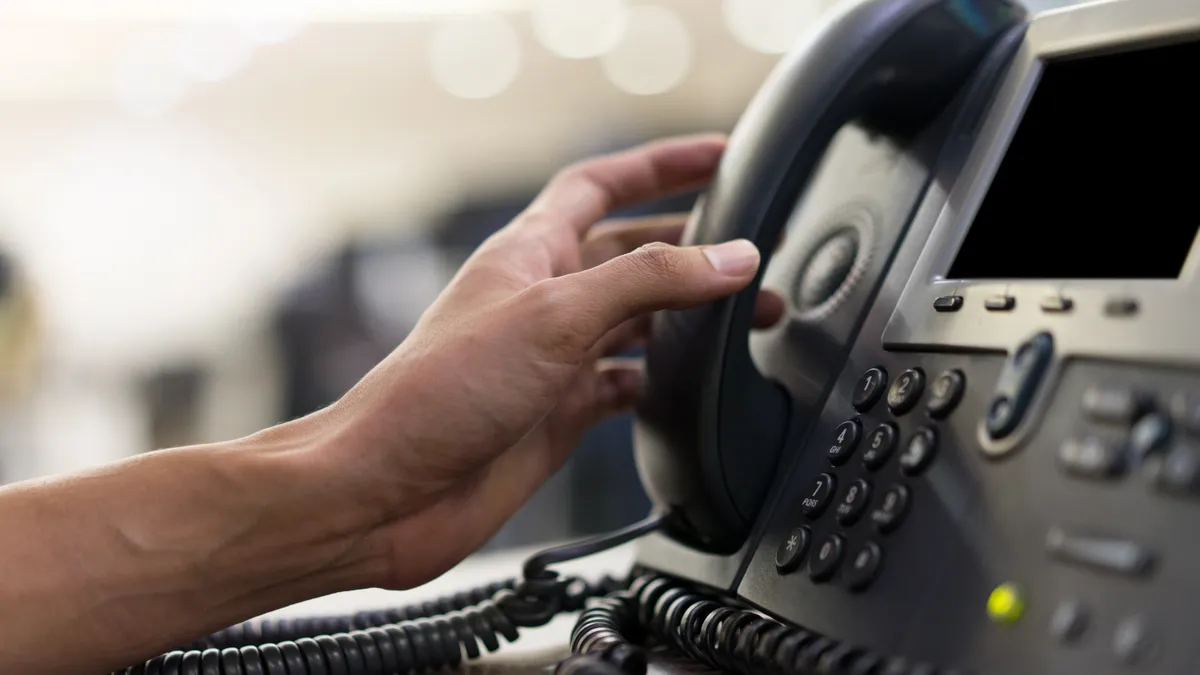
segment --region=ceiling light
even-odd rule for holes
[[[659,6],[645,5],[632,8],[629,13],[629,21],[624,36],[614,49],[602,57],[602,67],[607,77],[618,87],[631,94],[648,95],[664,93],[678,85],[686,75],[691,65],[692,51],[691,39],[683,22],[671,11]]]

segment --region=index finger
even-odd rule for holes
[[[698,187],[711,177],[725,148],[725,136],[709,134],[673,138],[651,142],[630,149],[580,162],[558,173],[532,203],[527,211],[531,221],[549,223],[554,227],[570,228],[579,238],[594,224],[616,209]]]

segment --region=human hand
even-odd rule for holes
[[[564,461],[589,425],[632,404],[640,377],[636,364],[609,359],[646,339],[651,312],[708,302],[744,288],[759,270],[759,252],[746,241],[699,248],[677,248],[685,217],[671,216],[600,223],[614,209],[701,185],[709,179],[725,146],[722,138],[709,136],[662,141],[575,165],[557,175],[526,211],[476,251],[402,344],[337,402],[323,410],[240,439],[151,452],[74,475],[0,486],[0,538],[21,544],[7,553],[0,588],[1,671],[52,675],[111,671],[266,611],[328,593],[370,586],[409,588],[437,576],[484,543]],[[769,325],[783,314],[780,297],[761,291],[755,323]]]
[[[350,556],[379,558],[383,576],[372,584],[403,589],[434,578],[488,540],[563,462],[589,426],[633,403],[640,377],[638,363],[610,358],[645,340],[652,311],[697,305],[739,291],[754,278],[761,260],[757,249],[745,240],[709,247],[677,247],[687,214],[601,222],[612,210],[702,185],[711,177],[725,145],[722,136],[704,136],[665,140],[574,165],[556,175],[526,211],[477,249],[407,339],[325,414],[337,421],[329,465],[336,473],[354,472],[367,497],[381,506],[377,525]],[[770,325],[782,315],[782,300],[766,291],[759,295],[755,324]]]

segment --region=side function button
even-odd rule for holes
[[[1052,528],[1046,536],[1046,547],[1051,556],[1061,561],[1125,576],[1140,576],[1148,574],[1153,570],[1155,557],[1150,550],[1135,542],[1122,539],[1084,535],[1072,535],[1059,528]]]
[[[852,406],[859,412],[863,413],[867,412],[878,402],[886,388],[888,376],[885,370],[877,366],[866,371],[857,383],[852,399]]]
[[[1129,426],[1149,410],[1152,404],[1152,399],[1144,393],[1125,387],[1096,385],[1085,390],[1082,401],[1083,412],[1091,421]]]
[[[812,518],[819,517],[826,509],[832,500],[836,489],[836,479],[831,475],[826,473],[820,475],[801,504],[802,510],[807,517]]]
[[[776,556],[776,566],[779,573],[787,574],[797,569],[810,544],[811,533],[808,527],[800,527],[792,530],[786,538],[780,544]]]
[[[1179,393],[1172,397],[1170,404],[1170,410],[1176,421],[1183,431],[1194,436],[1200,436],[1200,398],[1187,393]]]
[[[1092,437],[1082,439],[1069,438],[1059,446],[1058,461],[1063,470],[1072,475],[1087,478],[1099,479],[1115,477],[1121,474],[1125,468],[1124,455],[1119,445]]]
[[[912,409],[918,402],[924,390],[925,379],[924,372],[919,368],[911,368],[900,374],[888,390],[887,403],[893,414],[901,415]]]
[[[1115,297],[1109,299],[1105,302],[1104,309],[1105,315],[1115,317],[1126,317],[1135,315],[1139,310],[1139,304],[1136,298],[1128,297]]]
[[[911,499],[909,490],[906,486],[897,484],[892,486],[884,493],[880,505],[871,513],[871,520],[878,530],[885,534],[890,533],[897,529],[903,521],[908,512]]]
[[[849,563],[844,573],[844,578],[851,591],[862,591],[872,584],[878,576],[881,570],[883,561],[883,551],[879,545],[873,542],[867,542],[849,558]]]
[[[1027,411],[1050,361],[1053,351],[1053,339],[1049,333],[1039,333],[1018,347],[1008,360],[1000,376],[996,389],[988,406],[985,428],[992,439],[1005,438],[1015,430]]]
[[[857,419],[846,421],[839,425],[835,431],[834,440],[827,452],[828,460],[835,466],[839,466],[847,462],[856,449],[861,435],[861,425]]]
[[[1073,302],[1070,298],[1060,295],[1055,294],[1044,297],[1040,304],[1042,310],[1049,313],[1063,313],[1071,311],[1073,307]]]
[[[958,404],[961,400],[965,389],[965,376],[959,369],[943,371],[930,385],[931,395],[926,408],[932,418],[939,419],[945,418]]]
[[[1158,490],[1171,495],[1187,497],[1200,497],[1200,449],[1191,444],[1179,444],[1164,456],[1153,477],[1154,483]]]
[[[885,464],[896,448],[898,432],[894,424],[886,422],[876,427],[865,439],[865,449],[863,455],[863,461],[867,468],[873,471],[877,470]]]
[[[1015,305],[1015,297],[1007,295],[994,295],[989,297],[985,301],[985,308],[990,311],[1008,311],[1013,309]]]
[[[844,526],[849,527],[859,520],[869,504],[872,490],[868,482],[860,479],[853,482],[848,487],[836,509],[837,519]]]
[[[1050,635],[1061,644],[1075,644],[1081,641],[1090,623],[1088,610],[1081,601],[1072,599],[1061,602],[1056,608],[1051,616],[1049,628]]]
[[[836,534],[830,534],[816,547],[808,565],[809,575],[814,581],[822,582],[832,578],[840,565],[844,556],[845,543],[842,537]]]
[[[899,459],[901,470],[905,475],[914,476],[924,472],[932,462],[936,454],[937,446],[937,437],[933,429],[928,427],[922,427],[915,432],[908,442]]]
[[[1130,434],[1129,445],[1130,452],[1139,459],[1144,459],[1152,455],[1159,453],[1165,449],[1172,435],[1172,423],[1168,416],[1156,413],[1142,416],[1134,426]]]
[[[942,296],[935,299],[933,305],[936,311],[941,312],[951,312],[958,311],[963,305],[963,298],[960,296]]]
[[[1141,616],[1132,616],[1119,622],[1113,634],[1112,648],[1117,658],[1127,665],[1136,665],[1149,661],[1155,653],[1155,645],[1148,622]]]

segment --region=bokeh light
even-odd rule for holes
[[[440,86],[453,95],[466,99],[483,99],[498,95],[510,86],[519,73],[521,62],[520,40],[514,27],[502,16],[484,13],[446,19],[435,28],[430,40],[428,55],[433,78]]]
[[[631,8],[625,34],[613,50],[601,57],[605,74],[612,83],[624,91],[638,95],[651,95],[664,93],[676,87],[688,73],[692,60],[692,40],[684,23],[672,12],[660,6],[644,5]]]
[[[629,9],[625,0],[539,0],[530,13],[534,35],[545,48],[563,58],[580,59],[600,56],[614,48],[621,39],[628,22]]]
[[[726,25],[737,40],[750,49],[766,54],[781,54],[787,52],[796,44],[802,33],[823,15],[830,4],[829,0],[723,0],[723,14]]]

